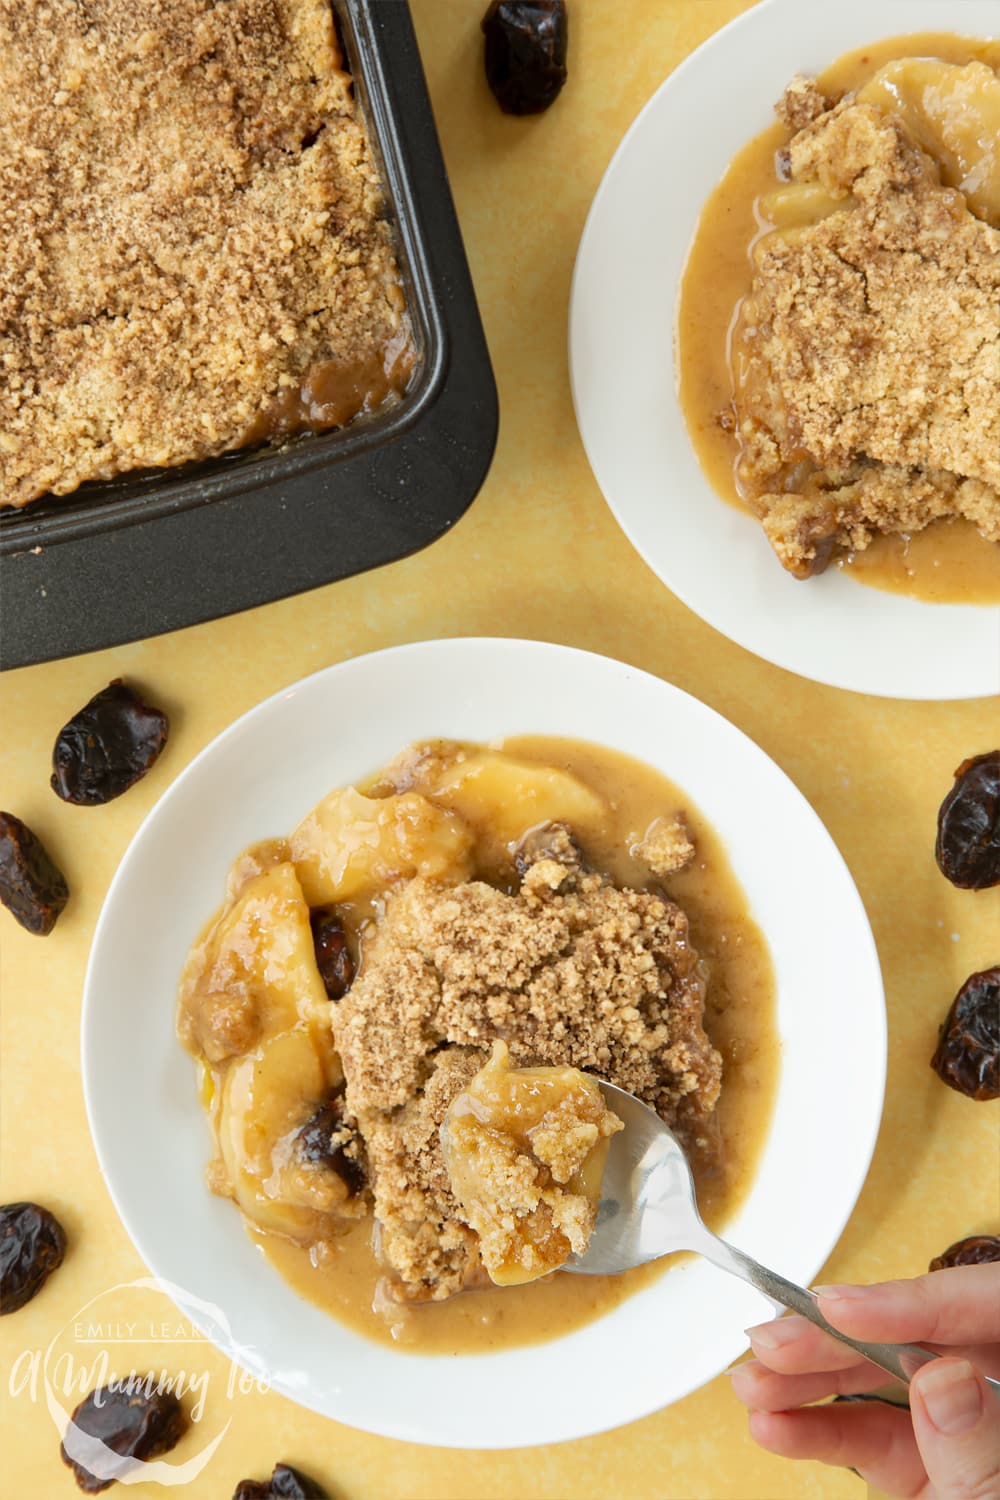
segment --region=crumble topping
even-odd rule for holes
[[[346,1103],[365,1141],[382,1260],[394,1275],[393,1294],[405,1300],[440,1299],[462,1289],[480,1272],[475,1237],[461,1219],[442,1154],[438,1130],[452,1102],[485,1063],[493,1040],[505,1040],[515,1066],[559,1064],[603,1075],[656,1108],[694,1151],[711,1151],[711,1117],[721,1086],[721,1059],[702,1030],[704,983],[700,961],[689,940],[687,918],[677,906],[651,893],[617,889],[604,878],[568,863],[569,841],[556,836],[561,860],[541,845],[535,862],[525,866],[521,890],[512,896],[475,880],[449,888],[416,878],[390,901],[356,981],[333,1014],[334,1035],[347,1080]]]
[[[756,248],[753,288],[743,307],[736,348],[742,364],[736,397],[742,489],[784,566],[801,578],[822,569],[837,549],[862,550],[880,533],[917,531],[940,517],[965,516],[990,540],[1000,543],[1000,232],[971,214],[961,193],[941,185],[937,168],[896,119],[851,97],[832,107],[808,80],[795,79],[778,111],[798,131],[787,151],[788,176],[794,183],[817,184],[836,200],[833,211],[816,223],[767,235]]]
[[[329,0],[89,0],[0,0],[0,237],[0,504],[19,506],[46,492],[66,493],[85,480],[211,456],[268,434],[272,413],[298,401],[300,389],[322,404],[327,391],[310,387],[310,372],[321,369],[360,406],[366,383],[376,390],[407,338],[402,298],[371,152],[338,51]]]

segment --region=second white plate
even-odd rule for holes
[[[711,38],[670,76],[643,109],[622,142],[597,192],[582,236],[574,277],[570,316],[570,368],[577,419],[590,463],[605,497],[630,540],[663,582],[708,624],[761,657],[819,682],[882,696],[916,699],[969,698],[1000,692],[1000,607],[927,604],[860,585],[835,569],[803,584],[782,571],[755,520],[721,501],[704,475],[689,438],[675,386],[672,346],[676,295],[701,208],[738,149],[773,120],[773,105],[794,73],[821,70],[844,52],[884,37],[939,29],[986,37],[997,34],[998,9],[990,0],[839,0],[836,5],[803,4],[803,0],[765,0]]]

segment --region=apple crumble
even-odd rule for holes
[[[412,364],[408,323],[372,152],[341,57],[328,0],[145,0],[94,0],[85,6],[41,0],[0,0],[0,231],[0,505],[17,506],[131,469],[175,465],[308,428],[338,425],[404,387]]]
[[[737,471],[744,491],[782,564],[803,578],[823,568],[836,549],[862,551],[877,533],[919,530],[941,516],[959,515],[973,521],[990,541],[1000,542],[1000,232],[971,214],[961,193],[941,185],[938,169],[899,122],[876,105],[849,98],[834,106],[809,87],[797,87],[785,105],[790,119],[812,116],[787,149],[790,182],[815,185],[831,199],[820,222],[768,235],[756,247],[753,287],[744,302],[735,339],[737,422],[742,451]]]
[[[1000,536],[1000,76],[982,57],[960,59],[963,44],[955,38],[942,57],[894,57],[879,67],[875,49],[839,64],[820,80],[794,78],[776,109],[782,124],[738,157],[720,190],[729,206],[752,180],[761,185],[746,216],[751,267],[749,288],[744,260],[728,342],[727,402],[716,429],[727,448],[717,467],[719,487],[734,473],[739,496],[759,520],[782,566],[800,579],[821,572],[831,561],[858,557],[883,538],[945,537],[942,528],[965,527],[983,549],[982,570],[997,579]],[[704,234],[733,231],[710,203],[687,271],[686,299],[705,276],[716,292],[724,280]],[[694,304],[681,314],[681,349],[686,361],[706,359],[692,330]],[[701,370],[688,368],[684,379],[714,386]],[[724,259],[741,260],[738,242]],[[720,350],[727,341],[717,319]]]
[[[652,876],[689,883],[691,893],[726,890],[709,834],[662,799],[658,817],[648,799],[579,775],[557,749],[542,760],[507,750],[436,742],[409,750],[366,786],[333,790],[284,838],[253,846],[231,868],[224,909],[192,950],[182,978],[177,1031],[198,1062],[217,1147],[208,1177],[213,1190],[234,1200],[255,1230],[304,1248],[316,1273],[342,1262],[342,1245],[370,1225],[373,1307],[395,1329],[408,1308],[433,1307],[493,1281],[511,1294],[584,1251],[593,1227],[608,1139],[620,1127],[594,1080],[604,1076],[655,1107],[683,1139],[702,1185],[723,1182],[734,1169],[719,1118],[724,1058],[705,1029],[709,970],[685,909]],[[763,971],[752,924],[742,913],[701,925],[715,974],[709,1010],[733,1066],[732,1102],[752,1073],[753,996]]]

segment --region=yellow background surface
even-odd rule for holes
[[[932,856],[936,812],[958,762],[1000,740],[999,703],[915,704],[870,699],[813,685],[756,659],[700,623],[651,575],[617,528],[590,474],[574,424],[567,377],[566,324],[572,262],[588,205],[620,137],[646,98],[687,53],[745,7],[741,0],[571,0],[570,82],[554,109],[535,121],[503,118],[484,87],[478,22],[485,0],[413,0],[414,17],[500,389],[501,433],[495,463],[477,502],[451,533],[421,554],[375,573],[160,639],[8,674],[2,680],[2,805],[32,824],[67,873],[74,897],[49,940],[29,937],[2,911],[3,1200],[39,1199],[60,1213],[72,1241],[65,1265],[31,1305],[0,1323],[3,1418],[1,1495],[53,1500],[77,1494],[41,1393],[7,1396],[8,1385],[91,1298],[144,1272],[110,1202],[89,1139],[80,1082],[79,1023],[83,970],[109,880],[139,823],[183,766],[238,714],[306,673],[356,654],[414,639],[473,634],[520,635],[575,645],[633,662],[699,696],[739,725],[783,767],[821,814],[848,861],[872,921],[884,970],[890,1019],[888,1098],[875,1160],[855,1214],[823,1273],[826,1281],[921,1273],[932,1255],[964,1234],[998,1229],[996,1106],[973,1104],[941,1085],[928,1066],[939,1021],[968,972],[999,960],[1000,889],[976,895],[954,891],[937,872]],[[278,1458],[302,1465],[340,1500],[844,1500],[865,1492],[850,1472],[784,1463],[755,1449],[724,1376],[673,1408],[609,1434],[558,1447],[486,1454],[425,1449],[367,1436],[316,1416],[273,1394],[238,1396],[220,1416],[228,1365],[210,1346],[153,1345],[128,1352],[144,1368],[187,1366],[212,1376],[204,1426],[171,1455],[184,1459],[230,1414],[233,1421],[207,1471],[180,1492],[194,1500],[228,1500],[239,1477],[267,1475]],[[63,721],[116,675],[126,675],[171,713],[172,740],[149,778],[105,810],[78,809],[59,803],[47,787],[52,740]],[[670,162],[650,191],[670,193]],[[150,1172],[170,1142],[150,1142]],[[145,1481],[127,1491],[140,1497],[164,1492]],[[844,1078],[843,1110],[851,1109],[851,1078]],[[122,1294],[121,1317],[136,1309]]]

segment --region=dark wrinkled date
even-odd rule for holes
[[[930,1262],[929,1268],[931,1272],[954,1267],[1000,1262],[1000,1236],[989,1235],[967,1237],[954,1243]]]
[[[334,912],[318,908],[311,913],[311,924],[316,960],[328,997],[337,1002],[347,993],[354,979],[354,962],[348,947],[344,927]]]
[[[49,935],[68,900],[69,892],[67,882],[39,839],[27,825],[10,813],[0,812],[0,899],[23,928],[36,935]]]
[[[980,890],[1000,883],[1000,749],[967,760],[957,769],[955,784],[940,807],[935,855],[941,872],[955,885],[964,889]]]
[[[361,1162],[345,1148],[350,1145],[357,1149],[357,1135],[352,1129],[348,1140],[343,1139],[345,1113],[342,1097],[329,1100],[320,1106],[299,1132],[297,1139],[297,1149],[301,1159],[311,1164],[324,1166],[334,1171],[342,1180],[353,1197],[365,1187],[366,1175]]]
[[[29,1201],[0,1206],[0,1314],[14,1313],[35,1297],[51,1274],[63,1261],[66,1248],[66,1236],[61,1224],[49,1210]]]
[[[187,1419],[179,1401],[172,1392],[158,1390],[156,1376],[149,1375],[145,1380],[132,1379],[122,1383],[122,1388],[107,1386],[91,1392],[74,1411],[60,1450],[64,1462],[72,1469],[79,1488],[87,1493],[97,1493],[110,1487],[115,1481],[136,1468],[138,1463],[161,1455],[174,1447],[187,1428]]]
[[[166,714],[144,702],[134,690],[117,678],[87,703],[59,732],[53,752],[52,788],[64,801],[83,806],[103,805],[124,793],[150,770],[168,741],[169,723]]]
[[[978,1102],[1000,1098],[1000,966],[971,975],[958,993],[941,1028],[939,1042],[931,1063],[938,1076],[952,1088]]]
[[[270,1479],[265,1481],[241,1480],[233,1496],[233,1500],[328,1500],[327,1492],[314,1481],[289,1465],[277,1464]]]
[[[493,0],[481,22],[485,38],[485,65],[487,81],[501,108],[508,114],[523,115],[543,112],[555,101],[567,78],[568,19],[565,0]]]

